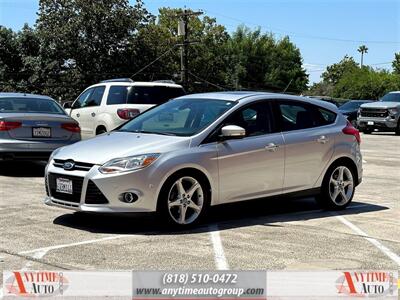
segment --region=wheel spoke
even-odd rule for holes
[[[344,167],[340,167],[339,170],[338,178],[337,179],[341,181],[343,181]]]
[[[347,202],[348,200],[347,196],[344,190],[341,190],[340,193],[342,198],[344,202]]]
[[[336,199],[340,192],[338,188],[336,186],[332,195],[331,193],[332,200],[335,202],[336,202]]]
[[[179,198],[178,200],[172,201],[168,203],[168,204],[170,208],[172,207],[179,206],[181,205],[181,201]]]
[[[191,201],[189,205],[189,207],[193,209],[198,213],[201,211],[201,207],[197,205],[197,204],[192,201]]]
[[[182,179],[181,179],[177,181],[176,184],[178,191],[179,194],[182,195],[186,193],[182,183]]]
[[[184,224],[186,219],[186,217],[187,207],[182,205],[181,207],[180,205],[180,209],[179,222],[180,224]]]
[[[344,187],[346,187],[353,184],[354,183],[350,180],[345,181],[342,183],[344,183]]]
[[[197,181],[195,182],[194,182],[190,189],[187,192],[187,193],[190,197],[191,198],[195,192],[200,186],[200,185]]]

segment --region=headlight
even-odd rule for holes
[[[398,113],[398,109],[396,108],[391,108],[390,110],[389,108],[389,113],[393,115],[394,115]]]
[[[144,168],[148,166],[154,162],[161,154],[153,153],[151,154],[146,154],[128,157],[114,159],[107,162],[99,168],[99,171],[104,174],[111,174],[125,172],[134,170]]]

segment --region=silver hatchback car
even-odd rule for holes
[[[80,211],[108,213],[127,212],[157,212],[172,224],[185,226],[197,223],[203,217],[210,206],[227,203],[287,194],[314,195],[323,206],[330,209],[343,209],[352,201],[356,186],[362,181],[362,162],[359,133],[331,103],[306,98],[279,94],[251,92],[223,92],[217,93],[196,94],[180,97],[144,112],[115,131],[56,150],[52,155],[46,168],[46,204]]]
[[[81,139],[80,130],[78,123],[68,116],[61,106],[54,100],[47,96],[19,93],[0,93],[0,160],[29,159],[47,160],[52,152],[57,148],[77,142]]]

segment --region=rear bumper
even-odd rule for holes
[[[56,149],[77,142],[76,140],[66,141],[65,140],[59,141],[46,142],[36,141],[15,140],[5,139],[0,139],[0,160],[33,160],[37,159],[40,160],[44,159],[47,160],[52,152]]]

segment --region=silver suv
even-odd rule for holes
[[[358,115],[357,121],[360,130],[367,134],[371,133],[376,129],[380,131],[393,131],[400,136],[400,90],[395,92],[391,92],[387,94],[382,98],[378,101],[373,103],[369,103],[361,105]]]
[[[54,152],[46,168],[46,204],[81,211],[107,213],[130,212],[157,212],[170,223],[185,226],[197,223],[206,213],[209,206],[285,194],[298,195],[316,195],[318,200],[324,207],[332,209],[343,209],[351,202],[357,185],[362,181],[362,164],[359,133],[333,105],[327,102],[300,97],[268,93],[246,92],[224,92],[218,93],[195,94],[177,98],[143,113],[113,132],[106,134],[62,148]]]

